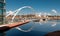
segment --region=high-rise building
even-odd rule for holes
[[[4,20],[5,12],[6,12],[5,5],[5,0],[0,0],[0,24],[3,24]]]

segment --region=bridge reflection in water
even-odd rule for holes
[[[60,26],[59,28],[60,24],[60,21],[58,20],[51,20],[53,21],[48,21],[48,23],[42,23],[42,25],[39,25],[39,23],[35,23],[35,27],[31,30],[33,31],[27,32],[22,32],[18,30],[14,29],[16,28],[10,30],[6,32],[6,36],[18,36],[16,35],[20,36],[42,36],[49,32],[60,30]],[[29,29],[27,28],[34,24],[34,22],[31,22],[27,24],[19,27],[22,27],[20,28],[27,29],[25,28]],[[57,22],[57,25],[55,27],[51,27],[51,24],[55,22]],[[24,34],[25,35],[23,35],[23,34]]]

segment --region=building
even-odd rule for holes
[[[0,24],[3,24],[4,23],[4,19],[5,11],[6,11],[5,8],[5,0],[0,0]]]

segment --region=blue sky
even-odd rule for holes
[[[37,12],[42,12],[40,11],[47,12],[51,12],[52,9],[54,9],[58,11],[59,13],[60,7],[60,0],[6,0],[6,9],[7,11],[12,10],[12,11],[24,6],[30,6],[34,8]]]

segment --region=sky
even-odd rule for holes
[[[54,9],[58,11],[59,14],[60,10],[60,0],[6,0],[6,11],[10,11],[11,9],[11,11],[15,10],[24,6],[32,6],[30,7],[35,8],[33,9],[37,12],[51,12],[52,9]]]

